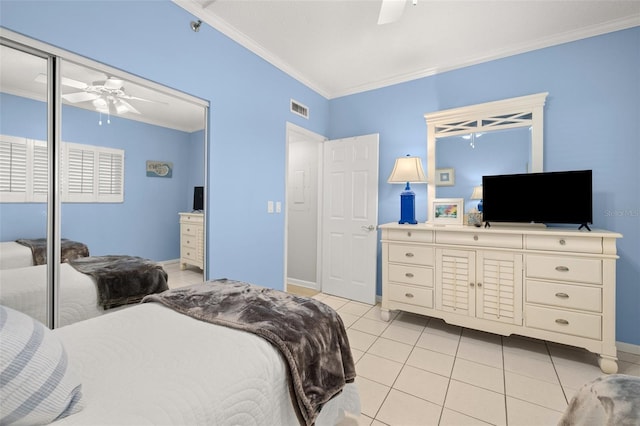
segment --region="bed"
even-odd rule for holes
[[[211,297],[202,295],[198,289],[207,287],[210,282],[194,286],[170,290],[133,307],[47,332],[66,352],[68,366],[58,388],[52,394],[59,403],[45,401],[37,406],[40,411],[49,406],[49,419],[56,419],[53,425],[283,425],[336,425],[347,414],[358,417],[360,410],[359,395],[354,381],[355,371],[343,324],[336,312],[316,300],[286,295],[290,299],[283,305],[269,305],[272,312],[295,325],[303,315],[301,305],[312,314],[309,318],[320,324],[334,324],[327,328],[323,326],[317,340],[306,328],[292,326],[302,334],[295,340],[290,353],[266,338],[243,329],[248,323],[229,319],[237,313],[232,307],[229,313],[218,311],[219,320],[230,322],[226,326],[205,320],[207,306],[230,306],[226,297],[216,299],[221,303],[211,303]],[[254,314],[256,305],[264,307],[284,293],[235,282],[217,282],[221,285],[229,284],[232,290],[245,285],[257,291],[260,303],[252,299],[248,305]],[[317,380],[318,366],[333,366],[328,370],[337,371],[334,364],[323,362],[327,354],[340,354],[342,375],[335,375],[335,381]],[[307,345],[313,343],[307,354],[318,354],[298,363],[300,374],[294,374],[289,357],[298,353],[294,345]],[[191,297],[205,302],[190,306],[191,314],[183,313],[171,303]],[[315,397],[324,402],[302,415],[300,399]],[[301,376],[306,397],[300,398],[295,383]],[[261,330],[269,329],[268,319],[255,322]],[[244,287],[238,292],[232,291],[233,295],[243,297],[251,292]],[[9,394],[12,386],[25,385],[9,383],[1,392]],[[7,412],[21,401],[9,401]],[[341,341],[339,350],[331,343]],[[39,383],[29,383],[36,390]],[[193,316],[204,315],[201,320]],[[0,333],[8,333],[3,327]]]
[[[140,301],[146,295],[168,289],[167,274],[161,266],[149,260],[131,256],[99,256],[79,258],[60,265],[59,325],[63,326],[88,319]],[[46,323],[47,290],[47,264],[27,267],[0,270],[0,304],[16,309],[29,315],[41,322]],[[103,273],[104,269],[116,269],[117,276],[113,278]],[[115,288],[124,288],[123,292],[112,290]]]
[[[0,270],[25,267],[46,264],[46,239],[41,238],[37,239],[19,239],[15,241],[0,242]],[[61,241],[61,261],[66,262],[81,257],[89,256],[89,248],[83,243],[62,238]]]

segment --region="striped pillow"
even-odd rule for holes
[[[0,425],[18,424],[28,424],[33,425],[46,424],[81,410],[81,383],[69,370],[67,354],[62,344],[51,330],[32,318],[18,311],[0,305]]]

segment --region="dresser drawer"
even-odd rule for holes
[[[433,308],[433,290],[428,288],[417,287],[394,284],[388,284],[388,291],[389,299],[393,301],[429,308]]]
[[[184,224],[184,223],[180,225],[181,235],[184,239],[185,236],[194,236],[194,238],[197,234],[197,230],[200,229],[200,225],[190,224]]]
[[[198,239],[196,235],[187,234],[183,234],[181,237],[181,245],[184,247],[195,249],[198,247]]]
[[[410,245],[394,244],[392,243],[388,245],[388,252],[389,262],[396,262],[429,266],[432,266],[434,262],[434,249],[430,247],[414,245]]]
[[[203,215],[201,214],[181,214],[180,217],[180,223],[190,223],[203,225]]]
[[[402,230],[398,229],[389,229],[387,232],[387,238],[390,240],[410,242],[425,242],[429,243],[433,242],[433,232],[431,231]]]
[[[388,280],[391,281],[416,285],[429,287],[433,287],[433,269],[415,266],[395,264],[389,264],[388,269]]]
[[[558,283],[553,283],[531,280],[527,280],[526,285],[526,299],[527,303],[535,303],[596,312],[602,312],[602,292],[601,288]]]
[[[200,260],[199,257],[197,248],[182,246],[181,247],[181,256],[180,254],[181,259],[186,259],[198,262]]]
[[[525,244],[526,248],[532,250],[547,250],[573,252],[584,253],[602,253],[603,251],[602,238],[592,238],[564,236],[536,235],[527,235]]]
[[[592,259],[572,257],[555,256],[535,255],[526,255],[526,275],[527,277],[595,284],[602,284],[602,261],[598,259]]]
[[[522,235],[514,234],[494,234],[479,232],[457,232],[437,231],[435,237],[436,243],[441,244],[467,245],[474,246],[484,246],[510,248],[522,248]]]
[[[526,321],[526,326],[560,333],[600,340],[602,335],[601,326],[601,316],[592,314],[567,311],[528,305],[525,307]]]

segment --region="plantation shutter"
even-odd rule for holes
[[[33,141],[33,145],[32,192],[33,201],[40,202],[46,202],[48,194],[48,154],[46,141]]]
[[[123,202],[124,155],[121,150],[108,151],[104,150],[98,153],[98,200],[102,202]]]
[[[66,176],[63,180],[63,201],[72,202],[90,202],[94,201],[95,169],[95,152],[92,148],[94,147],[76,144],[68,143],[64,146],[65,150],[64,161],[62,169]]]
[[[3,135],[0,139],[0,202],[25,202],[30,201],[28,196],[27,187],[28,165],[28,144],[27,139]]]

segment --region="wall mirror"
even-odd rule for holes
[[[543,172],[543,109],[548,92],[424,114],[427,125],[427,176],[428,180],[427,217],[430,222],[430,207],[436,198],[463,198],[466,211],[475,206],[479,200],[470,200],[474,187],[482,184],[482,175]]]
[[[47,311],[60,312],[43,321],[52,327],[74,322],[73,315],[65,318],[64,303],[78,296],[66,285],[72,281],[67,265],[34,265],[27,256],[28,265],[3,262],[14,253],[16,239],[48,238],[54,228],[55,244],[62,238],[85,243],[91,256],[116,255],[137,256],[163,264],[167,268],[177,267],[180,256],[180,234],[179,213],[193,211],[194,186],[205,186],[206,177],[208,102],[126,72],[3,30],[0,39],[0,129],[0,257],[1,297],[9,296],[15,289],[17,296],[29,286],[34,293],[25,308],[31,316],[35,312],[40,320]],[[24,181],[14,179],[12,164],[21,164],[24,157]],[[50,202],[54,190],[48,186],[52,169],[58,184],[54,203]],[[167,165],[161,173],[148,173],[148,162]],[[52,124],[48,110],[59,101],[59,110]],[[60,83],[56,92],[48,77],[57,73]],[[53,290],[58,309],[49,308],[56,303],[48,298]],[[55,214],[48,215],[51,204],[55,204]],[[56,147],[57,157],[50,156],[52,146]],[[53,137],[52,125],[59,136]]]

